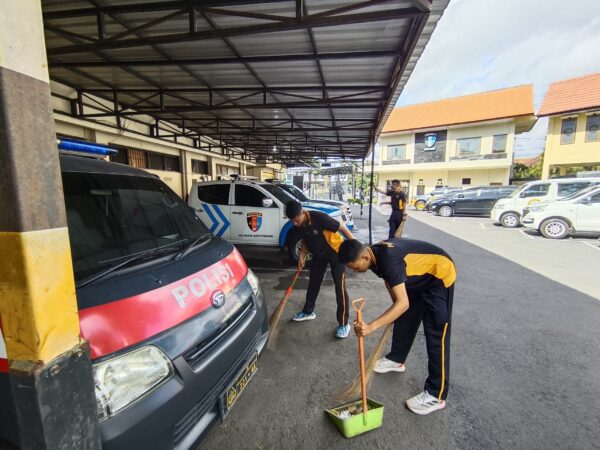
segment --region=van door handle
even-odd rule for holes
[[[204,212],[204,210],[202,209],[197,209],[198,212]]]
[[[232,214],[241,215],[244,213],[240,211],[233,211]]]

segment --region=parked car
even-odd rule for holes
[[[447,195],[454,192],[461,191],[463,188],[445,187],[435,189],[428,194],[418,195],[415,196],[411,199],[410,204],[420,211],[428,209],[428,203],[439,198]]]
[[[322,205],[329,207],[335,207],[340,209],[342,213],[342,219],[347,228],[352,231],[354,226],[352,210],[349,204],[345,202],[337,200],[315,199],[310,198],[299,188],[293,185],[282,183],[277,180],[268,179],[264,181],[270,182],[280,187],[299,201],[304,204],[310,204],[315,206]]]
[[[463,215],[489,215],[496,201],[501,198],[507,197],[518,188],[515,186],[488,186],[468,189],[463,191],[454,193],[430,204],[430,211],[438,215],[445,217],[450,217],[456,214]]]
[[[519,226],[523,209],[536,203],[545,202],[549,202],[564,198],[585,188],[592,185],[600,184],[600,177],[591,177],[589,178],[568,178],[541,180],[528,183],[522,186],[517,190],[508,198],[497,201],[491,212],[491,219],[496,223],[500,223],[503,227],[513,228]]]
[[[564,199],[551,202],[538,203],[524,209],[521,221],[524,226],[537,230],[546,238],[555,239],[561,239],[578,232],[600,233],[600,186],[591,186]]]
[[[280,187],[272,183],[240,179],[228,181],[195,182],[192,187],[188,202],[211,232],[235,244],[270,246],[276,246],[286,251],[291,259],[298,261],[301,244],[301,237],[285,214],[285,203],[296,199]],[[339,208],[326,206],[322,204],[304,203],[302,207],[308,211],[320,211],[329,215],[342,223],[342,214]]]
[[[266,304],[258,280],[235,247],[223,239],[211,236],[205,225],[181,199],[155,175],[136,168],[88,157],[61,155],[60,162],[81,334],[90,344],[99,427],[103,449],[144,449],[193,448],[210,427],[227,413],[257,367],[257,358],[268,340],[268,324]],[[0,436],[18,446],[19,437],[9,375],[0,354]],[[84,146],[99,147],[81,142],[79,152]],[[0,332],[0,350],[5,347]]]

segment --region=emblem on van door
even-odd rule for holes
[[[425,146],[429,149],[430,149],[434,147],[437,140],[437,136],[436,133],[428,133],[424,135],[424,140]]]
[[[251,212],[247,213],[247,223],[250,230],[254,232],[258,231],[261,227],[262,223],[262,213],[256,212]]]
[[[224,295],[223,291],[217,290],[219,291],[216,291],[212,294],[211,299],[212,303],[215,308],[219,308],[223,306],[225,302],[226,298],[225,293]]]

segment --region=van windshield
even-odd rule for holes
[[[508,197],[509,198],[514,198],[519,196],[519,194],[529,185],[524,185],[520,187],[512,192]]]
[[[190,243],[202,236],[208,239],[208,230],[185,203],[163,183],[157,179],[143,177],[77,172],[63,172],[62,176],[73,265],[76,280],[87,278],[116,266],[137,255],[148,255],[157,258],[169,253],[179,252]],[[138,261],[148,261],[146,257]]]

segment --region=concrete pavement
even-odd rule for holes
[[[322,411],[335,404],[330,395],[345,387],[358,371],[356,339],[352,336],[342,341],[334,339],[335,305],[331,277],[327,277],[317,304],[317,320],[298,324],[290,322],[288,317],[302,306],[307,282],[305,275],[300,281],[286,309],[276,352],[266,352],[260,360],[258,372],[238,401],[224,425],[214,427],[201,445],[201,449],[347,449],[446,449],[517,448],[521,449],[566,448],[580,449],[595,448],[600,440],[600,413],[597,400],[600,394],[600,359],[596,356],[600,343],[600,303],[593,298],[493,253],[412,219],[405,225],[406,236],[430,241],[446,249],[456,262],[458,270],[452,337],[450,391],[447,409],[425,417],[415,416],[404,407],[404,400],[422,390],[426,374],[426,354],[423,334],[419,333],[407,362],[407,371],[403,374],[376,375],[368,395],[385,404],[384,424],[381,429],[348,441],[343,438]],[[242,248],[248,263],[259,274],[271,308],[277,304],[293,275],[293,269],[276,249]],[[389,299],[381,280],[371,274],[348,273],[347,282],[351,298],[367,297],[365,319],[373,319],[387,307]],[[374,212],[374,223],[381,233],[387,225],[383,216]],[[379,335],[366,338],[366,352],[370,353]],[[357,225],[364,230],[365,222],[359,220]]]

